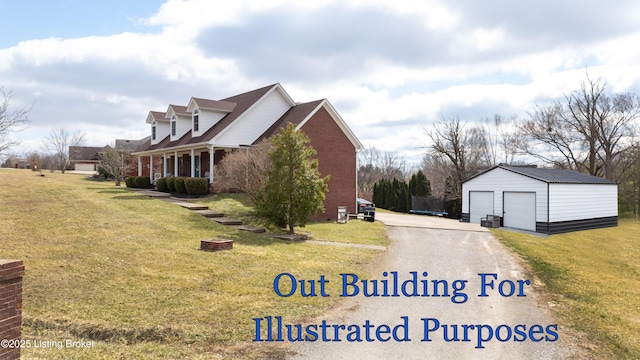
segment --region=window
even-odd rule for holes
[[[196,109],[193,114],[193,131],[199,131],[199,111]]]
[[[171,125],[171,134],[172,136],[176,136],[177,131],[176,128],[176,117],[175,114],[172,118]]]
[[[156,126],[155,123],[152,127],[152,140],[156,140]]]

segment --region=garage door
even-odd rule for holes
[[[481,218],[485,217],[489,214],[494,214],[494,192],[478,191],[470,191],[469,196],[470,202],[469,206],[470,212],[470,222],[479,224]]]
[[[535,201],[536,197],[534,192],[504,192],[504,206],[503,223],[505,227],[526,230],[535,231],[536,227],[535,215],[536,211]]]
[[[76,165],[75,163],[74,169],[77,171],[94,171],[95,169],[95,165],[93,164],[89,164],[77,163]]]

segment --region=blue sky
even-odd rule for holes
[[[163,1],[146,0],[142,1],[108,0],[87,1],[79,0],[72,1],[66,0],[45,1],[39,0],[0,0],[0,21],[4,29],[12,29],[12,31],[3,31],[4,34],[0,37],[0,49],[16,45],[21,41],[53,37],[68,38],[91,36],[107,36],[120,33],[141,30],[136,21],[151,16],[156,12]]]
[[[145,120],[149,110],[165,111],[168,104],[185,104],[191,96],[220,99],[279,81],[294,99],[302,102],[328,98],[364,145],[398,153],[416,163],[429,145],[425,130],[442,117],[457,116],[466,121],[479,121],[497,114],[507,117],[523,117],[537,103],[550,102],[579,87],[588,66],[590,77],[604,79],[612,92],[640,92],[640,4],[630,0],[594,1],[540,1],[534,2],[455,0],[317,0],[311,1],[271,0],[70,1],[0,1],[0,20],[5,30],[0,37],[0,87],[14,92],[13,105],[33,104],[30,127],[18,134],[23,144],[11,152],[19,154],[41,149],[42,140],[52,128],[78,129],[86,133],[86,145],[100,146],[113,143],[116,138],[142,138],[151,132]]]

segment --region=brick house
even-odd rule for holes
[[[125,161],[125,177],[138,175],[139,169],[139,159],[142,167],[142,175],[147,176],[151,176],[150,168],[161,169],[163,165],[162,158],[155,158],[153,166],[150,166],[150,157],[139,157],[132,155],[134,152],[145,149],[149,146],[151,137],[149,136],[139,140],[121,139],[116,139],[115,144],[116,150],[126,152],[127,154]]]
[[[248,145],[253,145],[277,133],[288,123],[293,123],[310,138],[311,144],[317,152],[321,176],[330,175],[329,188],[324,202],[325,213],[317,215],[316,219],[337,219],[337,206],[347,206],[349,212],[356,212],[356,197],[357,193],[356,174],[357,169],[356,154],[363,146],[327,99],[304,103],[295,103],[279,83],[219,100],[191,98],[187,105],[169,105],[165,112],[149,111],[146,121],[151,127],[151,139],[135,153],[138,157],[138,174],[143,175],[146,167],[150,174],[161,176],[180,176],[205,177],[212,181],[216,166],[227,153]]]

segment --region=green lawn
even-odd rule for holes
[[[640,359],[640,223],[627,219],[621,219],[618,227],[554,235],[544,238],[502,230],[493,230],[494,234],[524,258],[530,265],[536,276],[543,281],[555,305],[553,309],[566,325],[584,332],[589,340],[584,340],[595,345],[593,358],[632,359]]]
[[[0,174],[0,230],[1,238],[0,258],[22,259],[26,267],[23,289],[23,339],[55,342],[70,339],[96,340],[92,349],[22,349],[24,358],[70,359],[157,358],[251,358],[282,353],[282,348],[252,343],[254,330],[252,318],[278,314],[289,323],[302,322],[322,314],[337,298],[277,297],[272,288],[274,276],[286,271],[301,279],[336,278],[340,272],[362,273],[361,268],[378,252],[371,250],[286,242],[225,227],[176,205],[141,195],[129,189],[116,187],[112,182],[93,182],[80,175],[45,172],[44,178],[32,171],[1,169]],[[305,228],[316,239],[314,227],[318,227],[323,240],[387,245],[383,225],[354,221],[346,225],[327,223],[311,224]],[[242,198],[234,195],[202,199],[232,214],[250,218],[252,209]],[[234,239],[234,250],[214,253],[198,251],[200,240],[214,238]],[[329,293],[338,293],[329,283]]]

